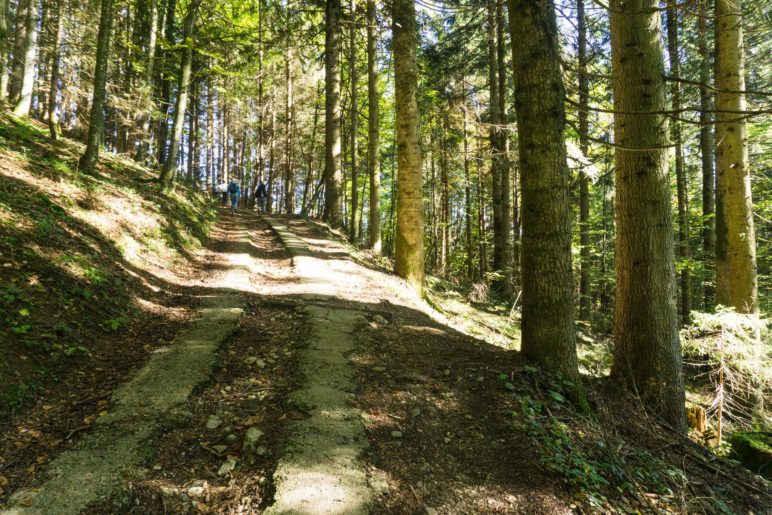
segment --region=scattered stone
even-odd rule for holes
[[[376,372],[384,372],[387,370],[386,367],[382,366],[375,366],[377,367],[373,367],[373,371]]]
[[[254,462],[256,457],[264,455],[266,452],[258,452],[264,447],[258,447],[257,445],[259,441],[264,434],[260,429],[255,426],[251,426],[247,431],[244,437],[242,449],[242,455],[247,462],[250,463]]]
[[[235,444],[238,440],[238,436],[232,433],[229,433],[225,438],[225,442],[230,445]]]
[[[260,368],[262,369],[266,367],[267,366],[265,361],[261,359],[257,359],[255,362],[255,365]]]
[[[482,376],[478,376],[477,379],[478,382],[482,382],[484,381],[484,377]]]
[[[216,415],[210,415],[206,423],[206,428],[210,430],[212,430],[216,429],[222,424],[222,420]]]
[[[198,498],[202,497],[205,493],[205,488],[202,486],[193,486],[187,489],[187,495],[192,498]]]
[[[219,444],[217,445],[212,446],[212,449],[221,454],[223,454],[226,450],[227,452],[228,446],[226,445]]]
[[[401,431],[397,430],[391,432],[391,436],[394,438],[402,438],[403,434]]]
[[[377,314],[372,317],[373,322],[374,322],[381,325],[386,325],[389,323],[388,322],[385,318],[380,315]]]
[[[445,369],[444,372],[445,375],[450,375],[450,369]]]
[[[444,441],[445,444],[449,444],[451,441],[452,440],[448,437],[446,437],[445,436]]]
[[[218,476],[226,476],[235,469],[237,463],[237,459],[233,456],[229,456],[226,460],[221,466],[218,471]]]
[[[417,407],[416,407],[412,409],[411,410],[410,412],[411,416],[416,417],[420,415],[421,413],[421,409]]]
[[[426,506],[426,515],[438,515],[438,511],[435,508]]]
[[[244,363],[247,365],[252,365],[259,359],[256,357],[252,356],[245,358]]]
[[[162,469],[162,466],[160,464],[156,464],[152,466],[153,470],[157,471]]]

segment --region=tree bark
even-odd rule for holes
[[[340,129],[341,111],[341,73],[339,59],[341,0],[326,0],[326,30],[325,53],[325,120],[326,124],[325,137],[325,200],[323,217],[331,226],[336,227],[340,226],[342,221],[341,216],[342,167],[341,158],[341,133]]]
[[[8,84],[9,76],[7,72],[9,61],[9,47],[8,43],[10,38],[9,23],[9,0],[0,0],[0,107],[4,106],[8,96]]]
[[[518,127],[523,229],[522,244],[522,351],[527,357],[546,369],[560,372],[573,383],[572,397],[585,410],[587,406],[579,379],[575,340],[573,285],[571,255],[571,223],[568,170],[564,134],[565,119],[563,86],[555,15],[552,3],[542,3],[535,0],[508,0],[515,84],[515,104]]]
[[[168,121],[170,111],[171,95],[171,77],[164,78],[163,68],[159,74],[159,78],[161,85],[159,108],[161,113],[160,116],[157,135],[157,162],[163,167],[167,158],[167,140],[169,128]],[[172,61],[170,59],[165,59],[175,45],[174,34],[176,19],[175,15],[176,7],[176,0],[167,0],[167,8],[164,23],[164,35],[167,41],[167,45],[169,49],[161,51],[161,63]]]
[[[580,191],[579,210],[580,251],[579,319],[584,320],[589,320],[591,303],[589,218],[590,212],[589,185],[590,181],[586,171],[582,166],[579,178]],[[578,79],[579,101],[578,119],[579,145],[583,158],[588,160],[589,142],[589,125],[588,121],[589,85],[587,66],[587,33],[584,0],[577,0],[578,44]]]
[[[424,279],[423,200],[423,182],[419,134],[419,114],[417,102],[417,87],[418,67],[416,57],[417,38],[415,5],[413,0],[393,0],[393,52],[395,76],[397,156],[398,176],[398,206],[395,256],[396,260],[396,273],[405,279],[419,294],[423,295]]]
[[[675,147],[675,164],[677,191],[678,223],[678,235],[677,256],[681,262],[680,281],[680,300],[679,307],[682,323],[687,324],[690,318],[691,307],[691,292],[689,266],[689,257],[688,196],[683,152],[682,133],[679,121],[673,121],[671,128],[671,137]],[[670,65],[670,75],[675,78],[680,78],[680,68],[678,22],[676,0],[668,0],[668,8],[666,12],[667,42]],[[681,108],[681,92],[680,83],[676,80],[671,83],[671,104],[674,111],[679,112]]]
[[[497,31],[497,20],[495,10],[495,5],[491,3],[488,7],[487,17],[488,21],[487,32],[489,85],[489,129],[488,133],[491,150],[491,189],[493,213],[493,271],[502,271],[503,261],[501,238],[502,230],[501,171],[502,166],[501,153],[501,140],[497,126],[500,122],[499,105],[499,77],[496,37]],[[497,290],[500,285],[500,281],[496,281]]]
[[[745,95],[741,93],[745,88],[745,71],[742,20],[742,0],[716,0],[716,112],[716,256],[717,302],[743,313],[753,313],[758,311],[755,233],[752,209],[752,201],[746,127],[745,119],[733,113],[745,111],[746,107]]]
[[[25,29],[23,35],[24,39],[21,46],[17,73],[20,73],[19,90],[15,105],[13,109],[13,114],[17,116],[28,116],[31,106],[34,86],[35,72],[35,59],[37,51],[38,29],[38,4],[37,0],[29,0],[28,8],[26,8],[24,25]]]
[[[61,129],[59,123],[59,119],[56,111],[58,91],[60,55],[64,18],[64,0],[55,0],[55,8],[54,33],[52,41],[51,64],[51,68],[49,80],[49,87],[48,104],[47,108],[48,114],[47,118],[50,136],[52,140],[57,141],[61,135]]]
[[[375,0],[367,0],[367,44],[368,66],[368,172],[370,184],[369,201],[369,217],[368,221],[369,245],[374,254],[380,254],[382,245],[380,223],[380,142],[379,119],[379,104],[380,98],[378,88],[377,61],[377,53],[376,13]]]
[[[355,0],[350,0],[350,18],[349,35],[350,43],[349,70],[351,103],[350,112],[351,119],[350,128],[351,176],[352,185],[351,208],[351,220],[349,234],[349,240],[353,243],[357,243],[359,239],[359,205],[358,182],[358,170],[357,165],[358,143],[357,139],[358,127],[358,93],[357,88],[358,76],[356,62],[357,55],[356,48],[356,5]]]
[[[610,6],[615,138],[619,147],[615,150],[617,209],[615,344],[612,375],[632,387],[643,400],[675,428],[685,431],[684,391],[676,303],[670,185],[668,170],[668,134],[667,119],[662,113],[666,108],[664,72],[660,34],[660,19],[657,0],[614,0]]]
[[[286,96],[285,113],[286,122],[285,143],[285,210],[288,216],[294,213],[295,195],[294,196],[295,182],[292,160],[292,150],[293,142],[292,138],[293,124],[293,83],[291,69],[292,49],[288,47],[286,56],[285,65]]]
[[[505,23],[503,15],[503,3],[498,3],[496,7],[497,44],[498,96],[498,129],[497,133],[500,164],[500,232],[499,243],[501,247],[501,270],[502,278],[499,285],[500,294],[507,300],[512,300],[513,288],[512,278],[513,270],[511,226],[510,176],[510,168],[508,134],[504,127],[507,122],[506,108],[507,102],[507,74],[505,64],[506,47],[505,42]]]
[[[155,62],[159,17],[158,0],[149,0],[150,4],[148,27],[148,37],[145,76],[140,94],[143,98],[145,112],[141,116],[141,127],[140,136],[141,140],[138,145],[137,160],[141,162],[145,161],[150,151],[150,130],[152,119],[152,108],[154,100],[154,89],[153,80],[155,72]]]
[[[14,20],[15,24],[13,53],[13,59],[11,64],[9,90],[9,100],[15,105],[18,99],[21,88],[22,79],[24,72],[24,57],[26,54],[25,46],[27,42],[27,22],[32,0],[18,0],[16,6]]]
[[[715,211],[714,128],[712,124],[713,95],[707,86],[711,81],[711,64],[710,53],[708,49],[708,17],[707,0],[699,0],[699,20],[698,50],[701,57],[700,66],[700,83],[706,86],[700,87],[700,143],[702,178],[702,213],[703,217],[702,230],[702,242],[704,258],[707,267],[711,272],[711,277],[706,281],[703,294],[705,310],[712,309],[715,293],[713,282],[715,275]]]
[[[101,0],[101,8],[97,44],[96,62],[94,76],[94,86],[89,121],[89,128],[86,143],[86,149],[79,161],[79,168],[83,173],[94,174],[103,138],[104,129],[106,96],[106,86],[109,63],[110,43],[112,30],[113,12],[113,0]]]
[[[193,56],[193,43],[194,31],[197,13],[201,0],[195,0],[189,5],[183,24],[183,45],[180,69],[180,75],[175,108],[175,113],[167,155],[159,179],[162,185],[166,186],[173,180],[179,146],[181,140],[191,83]]]
[[[466,263],[466,270],[467,280],[472,281],[474,275],[473,252],[472,229],[472,209],[471,186],[468,140],[468,109],[465,98],[463,126],[463,141],[464,163],[465,223]]]

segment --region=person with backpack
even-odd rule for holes
[[[267,196],[267,190],[265,185],[261,180],[258,185],[255,191],[255,197],[257,201],[257,205],[259,213],[265,213],[266,202]]]
[[[232,179],[228,185],[227,192],[230,197],[232,213],[236,213],[239,200],[240,196],[240,187],[236,179]]]

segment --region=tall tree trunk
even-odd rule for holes
[[[339,59],[341,0],[326,0],[326,31],[325,54],[325,182],[325,198],[323,218],[333,227],[341,226],[341,201],[342,179],[341,148],[341,132],[340,128],[341,112],[341,73]]]
[[[497,33],[497,20],[495,10],[495,4],[491,3],[488,7],[487,19],[488,21],[487,32],[489,84],[490,95],[489,108],[489,138],[491,150],[491,189],[493,212],[493,271],[502,271],[503,258],[502,254],[501,233],[502,206],[501,197],[501,175],[502,161],[500,152],[501,148],[498,126],[500,120],[499,105],[499,77],[496,37]],[[498,290],[500,282],[496,281],[495,285]]]
[[[13,58],[11,65],[11,71],[9,87],[9,100],[15,105],[18,99],[21,88],[22,79],[24,74],[24,58],[26,52],[28,17],[33,0],[17,0],[14,19],[15,25],[14,37]]]
[[[97,43],[96,62],[94,76],[94,86],[89,120],[89,129],[86,144],[86,149],[79,161],[79,168],[83,173],[94,174],[99,155],[100,147],[103,140],[106,97],[106,86],[109,63],[110,43],[112,30],[113,12],[113,0],[101,0],[101,9]]]
[[[580,191],[579,212],[580,244],[580,280],[579,303],[579,318],[587,321],[590,317],[591,298],[590,285],[590,249],[589,226],[590,203],[589,194],[589,178],[583,166],[579,178]],[[584,0],[577,0],[578,42],[578,79],[579,101],[580,106],[578,111],[579,147],[584,159],[588,160],[589,140],[588,106],[589,102],[589,84],[587,68],[587,33]]]
[[[258,134],[257,165],[258,171],[257,176],[259,181],[263,180],[265,169],[264,149],[265,147],[265,136],[264,117],[265,119],[263,62],[264,58],[263,35],[263,19],[264,15],[263,4],[263,0],[258,0],[258,98],[258,104],[257,108],[258,120]]]
[[[294,213],[295,196],[294,194],[295,184],[292,160],[292,149],[293,143],[292,139],[293,123],[293,86],[291,70],[292,50],[288,47],[286,56],[285,65],[286,97],[285,113],[286,121],[285,144],[285,210],[288,216]]]
[[[440,215],[441,241],[439,267],[440,275],[445,279],[449,279],[450,247],[450,202],[448,144],[448,140],[449,122],[447,114],[447,110],[444,109],[442,119],[442,136],[440,148],[440,178],[441,182],[440,205]]]
[[[357,88],[358,84],[356,34],[357,36],[356,23],[356,4],[355,0],[350,0],[350,16],[349,37],[350,41],[349,72],[351,92],[351,99],[350,114],[351,118],[350,129],[351,175],[352,186],[351,207],[351,220],[349,234],[349,238],[352,243],[357,243],[359,239],[359,208],[357,155],[358,153],[358,143],[357,139],[358,127],[358,93]]]
[[[393,0],[393,52],[395,75],[396,120],[398,182],[398,207],[395,256],[396,260],[396,273],[403,278],[422,296],[424,283],[423,196],[423,182],[418,124],[419,116],[417,101],[417,87],[418,67],[416,57],[417,35],[416,26],[415,5],[413,0]]]
[[[472,209],[471,186],[468,140],[468,123],[467,119],[468,115],[468,109],[465,98],[463,126],[463,141],[464,163],[465,222],[466,264],[466,270],[467,280],[472,281],[474,275],[473,252],[472,229]]]
[[[269,155],[267,187],[267,193],[268,195],[266,201],[267,212],[272,214],[273,200],[273,183],[275,176],[274,172],[275,164],[275,153],[276,129],[275,94],[271,93],[270,107],[271,117],[270,122],[269,145]]]
[[[483,154],[480,148],[482,144],[480,139],[478,139],[477,178],[477,204],[478,226],[478,243],[479,247],[478,251],[479,257],[479,281],[484,281],[487,270],[487,255],[486,232],[485,207],[485,184],[483,170],[480,159]]]
[[[510,166],[508,136],[504,126],[507,122],[506,110],[507,100],[507,75],[505,65],[506,48],[505,43],[505,24],[503,16],[503,2],[496,5],[497,46],[498,94],[498,119],[496,123],[500,126],[497,131],[499,159],[500,185],[500,233],[499,242],[501,249],[501,271],[502,277],[498,288],[503,297],[508,300],[512,299],[513,286],[512,281],[513,268],[511,226],[510,175]]]
[[[9,11],[9,0],[0,0],[0,108],[5,105],[8,95],[8,83],[9,77],[8,73],[9,55],[9,47],[8,43],[10,38],[9,23],[10,12]]]
[[[615,153],[617,209],[615,345],[612,372],[613,376],[632,386],[642,399],[674,427],[683,431],[685,427],[684,392],[676,302],[670,184],[668,170],[668,143],[667,120],[662,112],[666,109],[664,70],[660,34],[660,18],[657,0],[614,0],[610,6],[615,135],[618,146]]]
[[[158,127],[157,140],[157,162],[164,167],[167,159],[168,118],[169,118],[171,98],[171,76],[165,77],[162,69],[159,77],[161,84],[160,100],[159,105],[161,114]],[[174,35],[176,20],[175,14],[176,8],[176,0],[167,0],[167,8],[164,22],[165,26],[164,30],[164,34],[168,48],[161,53],[162,61],[167,68],[171,60],[170,54],[176,43]]]
[[[690,255],[689,242],[688,211],[688,195],[684,162],[681,125],[678,121],[673,121],[671,128],[671,135],[675,148],[675,163],[677,190],[678,222],[678,236],[677,255],[681,263],[682,268],[680,272],[680,300],[679,307],[682,323],[687,324],[690,318],[691,306],[691,292],[689,267],[688,263]],[[667,42],[670,65],[670,75],[676,79],[680,78],[680,67],[678,27],[678,18],[676,0],[668,0],[668,8],[666,12]],[[679,112],[681,108],[681,93],[680,82],[674,80],[671,85],[671,103],[673,111]]]
[[[143,103],[143,113],[141,116],[141,121],[140,142],[138,147],[137,160],[141,162],[145,161],[150,151],[150,130],[152,119],[152,109],[154,102],[154,90],[153,79],[155,75],[155,63],[159,17],[158,0],[149,0],[147,47],[146,66],[144,80],[142,85],[141,92]]]
[[[367,45],[368,67],[368,173],[370,182],[368,231],[369,235],[369,245],[374,254],[380,254],[382,245],[380,223],[380,142],[379,119],[379,105],[380,97],[378,89],[377,60],[377,26],[375,0],[367,0]]]
[[[207,175],[210,179],[210,184],[214,186],[218,185],[214,164],[214,101],[212,87],[212,79],[208,77],[207,82],[206,117],[207,119],[206,134],[206,159]]]
[[[25,28],[24,35],[24,39],[19,57],[20,61],[19,66],[19,71],[21,72],[19,93],[12,113],[17,116],[28,116],[31,106],[34,86],[35,72],[35,60],[37,51],[38,21],[38,0],[29,0],[29,5],[25,13],[26,16],[24,24]]]
[[[519,167],[522,187],[523,217],[522,258],[522,351],[527,357],[549,370],[559,371],[573,383],[572,397],[585,409],[586,403],[579,379],[575,341],[573,285],[571,255],[571,224],[568,170],[564,134],[565,117],[563,85],[554,9],[551,3],[543,3],[532,0],[508,0],[515,84],[515,103],[519,137]]]
[[[187,13],[183,23],[183,44],[178,91],[175,108],[175,113],[167,157],[163,164],[162,172],[159,179],[162,185],[168,185],[173,179],[173,174],[181,139],[191,83],[193,56],[193,44],[194,30],[198,8],[201,0],[194,0],[188,7]]]
[[[708,11],[707,6],[708,0],[699,0],[699,22],[698,49],[701,57],[700,64],[700,82],[704,85],[700,89],[700,145],[702,172],[702,213],[703,217],[702,232],[702,239],[704,258],[706,265],[712,273],[710,279],[705,281],[704,298],[704,310],[712,309],[715,294],[713,283],[715,276],[715,204],[714,137],[711,112],[713,108],[713,94],[708,87],[711,81],[711,68],[710,53],[708,49]]]
[[[746,110],[745,91],[745,71],[742,20],[742,0],[716,0],[716,121],[716,256],[717,302],[743,313],[755,313],[758,309],[755,233],[752,209],[752,201],[745,117],[740,114]]]
[[[52,140],[56,141],[60,138],[61,132],[58,115],[56,111],[58,91],[59,71],[59,67],[61,55],[60,49],[61,45],[64,19],[64,4],[65,0],[55,0],[56,7],[55,11],[54,30],[54,34],[52,39],[51,68],[49,82],[48,109],[48,124],[50,135]]]

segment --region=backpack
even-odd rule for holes
[[[227,188],[228,193],[232,194],[236,194],[238,191],[238,187],[236,184],[236,183],[231,182],[228,186],[228,190]]]

